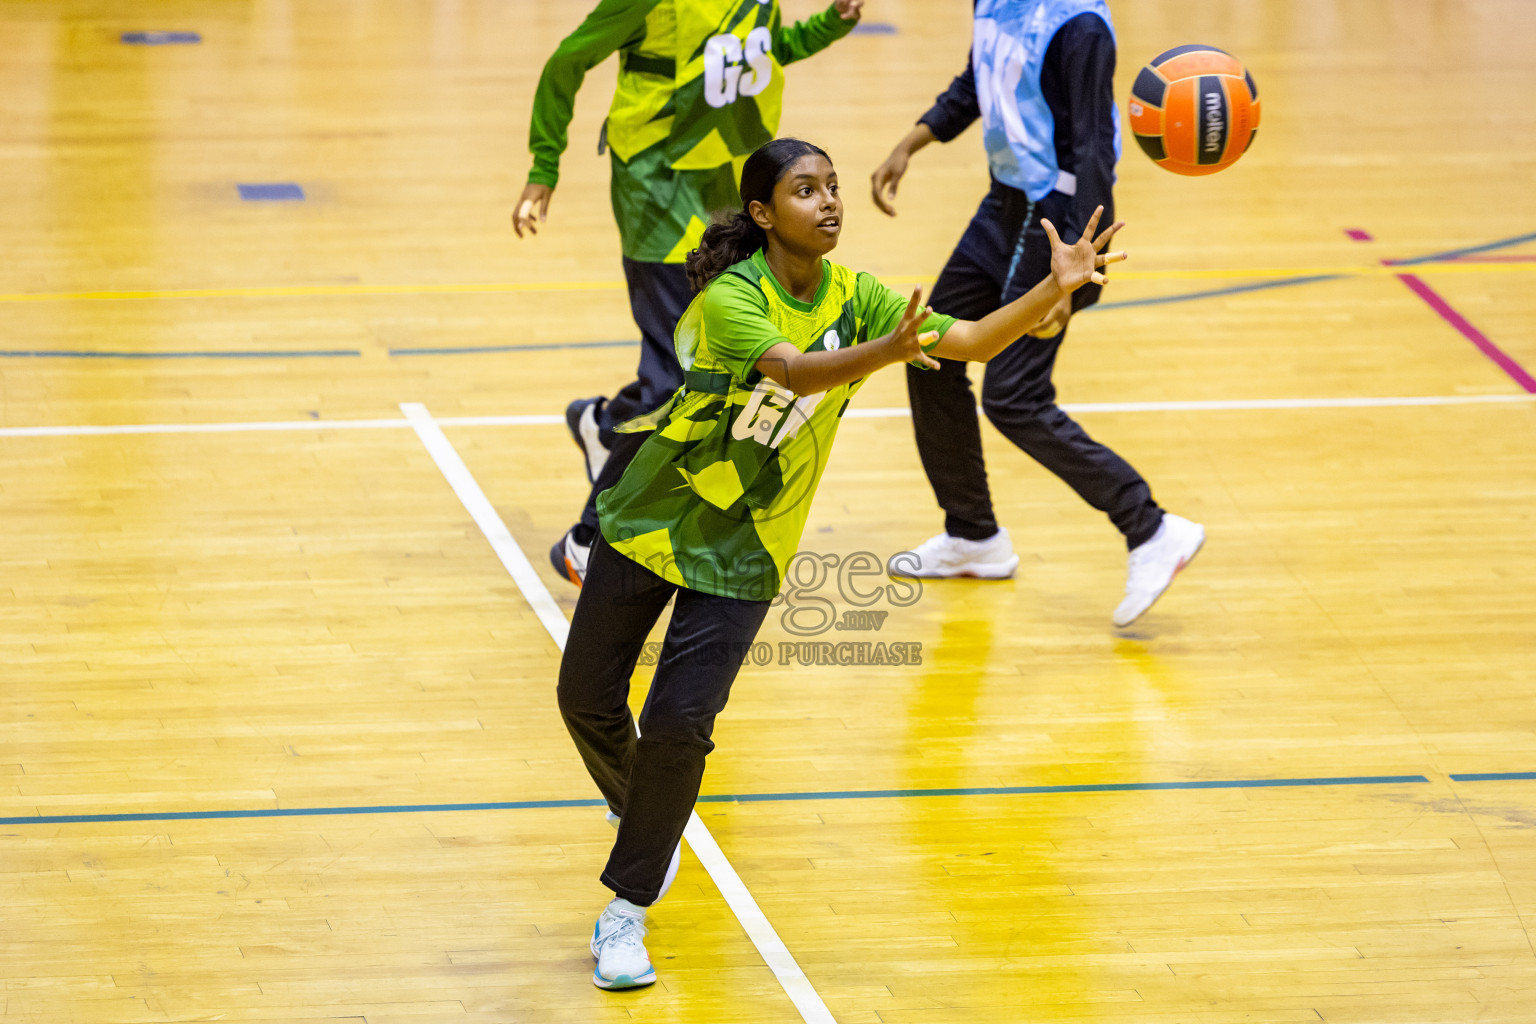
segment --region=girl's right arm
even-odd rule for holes
[[[528,180],[513,216],[514,229],[521,238],[525,229],[531,234],[537,234],[537,224],[544,221],[559,174],[559,159],[567,144],[568,127],[573,115],[575,98],[587,71],[606,60],[612,53],[644,34],[646,17],[657,0],[602,0],[577,29],[565,38],[546,62],[534,95],[530,126],[530,150],[534,158]]]

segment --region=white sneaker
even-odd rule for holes
[[[944,533],[934,536],[910,551],[892,557],[890,575],[923,578],[972,577],[986,579],[1000,579],[1012,577],[1020,559],[1013,551],[1008,532],[1001,528],[992,537],[979,541],[963,539]]]
[[[604,910],[595,924],[590,949],[597,962],[592,979],[595,986],[605,989],[619,989],[641,987],[654,984],[656,976],[643,941],[647,931],[644,924],[646,909],[616,897]]]
[[[601,397],[589,399],[578,399],[569,404],[566,411],[567,425],[574,441],[582,452],[589,483],[594,483],[609,456],[609,450],[602,442],[596,416],[606,400]]]
[[[1204,544],[1205,532],[1201,525],[1167,512],[1154,537],[1130,552],[1125,598],[1114,612],[1113,621],[1116,627],[1126,627],[1144,614],[1172,583],[1175,577],[1195,556]]]
[[[557,573],[580,588],[584,581],[592,546],[578,544],[574,539],[574,527],[550,548],[550,562]]]
[[[668,892],[676,877],[680,866],[681,843],[674,850],[662,885],[656,899],[659,901]],[[621,818],[610,810],[606,812],[606,819],[617,832]]]

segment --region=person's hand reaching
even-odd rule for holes
[[[928,369],[939,369],[939,362],[922,350],[924,345],[932,344],[939,336],[937,331],[919,333],[919,329],[932,310],[921,304],[922,289],[919,285],[914,290],[908,306],[896,328],[881,340],[891,349],[890,362],[907,362]]]
[[[1094,235],[1104,208],[1099,205],[1090,218],[1080,238],[1070,246],[1062,242],[1053,224],[1048,219],[1042,219],[1041,224],[1050,241],[1052,274],[1061,290],[1068,294],[1087,283],[1105,284],[1106,280],[1100,269],[1112,263],[1125,260],[1128,254],[1123,251],[1107,253],[1103,251],[1124,223],[1116,222],[1099,235]]]

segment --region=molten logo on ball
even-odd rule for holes
[[[1208,93],[1205,98],[1206,102],[1206,119],[1205,152],[1210,153],[1215,153],[1219,151],[1223,132],[1220,97],[1213,93]]]

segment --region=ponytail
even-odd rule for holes
[[[733,212],[722,211],[715,214],[715,222],[704,231],[697,249],[690,252],[686,259],[686,275],[695,292],[701,291],[717,276],[729,267],[749,257],[767,246],[767,235],[748,212],[751,201],[771,205],[774,186],[797,160],[809,155],[819,155],[831,161],[823,149],[798,139],[783,138],[773,140],[754,151],[744,163],[741,176],[742,209]]]
[[[704,231],[698,248],[689,253],[686,260],[686,275],[695,292],[701,292],[711,280],[732,265],[746,259],[767,245],[766,234],[744,209],[731,213],[721,211],[715,214],[715,222]]]

